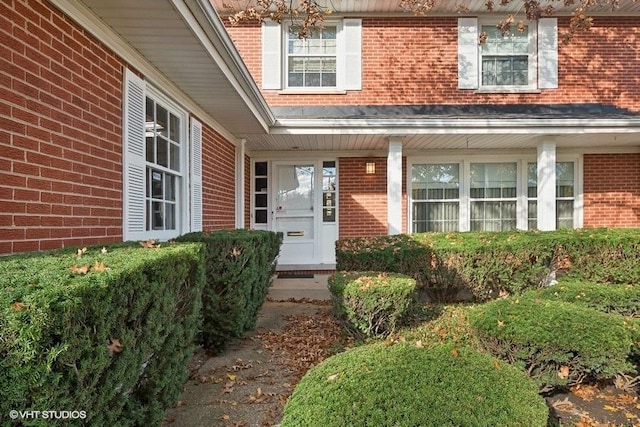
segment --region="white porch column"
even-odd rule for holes
[[[556,143],[551,140],[545,140],[538,145],[537,154],[537,219],[538,229],[543,231],[556,230]]]
[[[245,156],[245,149],[246,139],[241,139],[237,141],[235,152],[235,168],[236,172],[235,193],[235,225],[237,229],[245,229],[244,223],[245,219],[244,215],[245,209],[245,164],[244,160]]]
[[[387,218],[389,235],[398,234],[402,233],[402,142],[401,138],[393,137],[389,137],[389,144],[387,162],[387,203],[388,209]]]

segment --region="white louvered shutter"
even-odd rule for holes
[[[263,89],[282,89],[282,30],[281,25],[274,21],[269,20],[265,20],[262,26],[262,85]]]
[[[190,200],[191,222],[191,231],[202,231],[202,153],[202,124],[197,120],[192,118],[191,123],[191,130],[190,171],[191,195]]]
[[[146,229],[145,224],[146,217],[145,198],[145,172],[146,168],[145,157],[145,81],[127,69],[125,73],[124,92],[123,121],[123,240],[143,240]]]
[[[557,18],[540,18],[538,22],[538,87],[543,89],[558,88],[558,35]]]
[[[479,38],[478,29],[478,22],[477,18],[458,18],[458,88],[463,89],[477,89],[479,84],[479,62],[478,58],[479,54],[478,47]]]
[[[345,90],[362,90],[362,19],[344,19],[343,23],[345,50]]]

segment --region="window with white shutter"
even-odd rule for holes
[[[298,38],[295,24],[287,23],[279,24],[268,20],[263,23],[262,32],[262,89],[271,89],[310,92],[361,90],[362,84],[362,62],[361,58],[362,42],[361,19],[345,19],[338,21],[326,21],[322,29],[314,31],[305,39]]]
[[[519,28],[514,26],[508,34],[502,35],[496,25],[498,21],[488,21],[484,19],[479,22],[477,18],[459,18],[458,23],[458,88],[463,89],[478,89],[484,91],[512,91],[557,88],[558,82],[557,38],[557,18],[543,18]]]
[[[189,210],[186,203],[191,192],[187,178],[187,173],[195,162],[187,162],[185,157],[190,151],[193,156],[196,149],[188,150],[187,113],[154,88],[147,85],[144,80],[127,70],[125,75],[124,100],[123,183],[123,236],[125,240],[169,239],[189,231]],[[201,178],[199,178],[197,191],[201,199]],[[201,140],[196,143],[199,158],[201,147]],[[192,172],[191,181],[196,181]],[[201,225],[201,208],[199,221]]]

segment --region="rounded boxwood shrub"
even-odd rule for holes
[[[515,426],[547,426],[548,410],[534,383],[521,371],[488,355],[466,347],[440,346],[428,349],[406,343],[389,346],[379,343],[358,347],[331,357],[309,371],[297,386],[286,404],[281,427],[404,426]]]
[[[618,372],[629,372],[633,369],[627,359],[632,348],[632,334],[624,317],[620,315],[603,313],[587,307],[565,302],[524,297],[513,297],[484,304],[469,313],[470,323],[483,348],[495,356],[522,368],[536,380],[543,391],[549,391],[555,387],[575,384],[589,380],[599,380],[613,378]]]
[[[383,336],[394,331],[402,322],[413,302],[416,288],[416,280],[400,274],[375,272],[355,272],[351,273],[337,273],[331,276],[328,281],[328,286],[333,298],[337,316],[345,320],[349,329],[367,337]]]

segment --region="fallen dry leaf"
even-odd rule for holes
[[[586,384],[580,384],[575,386],[570,389],[573,394],[582,399],[586,401],[591,401],[595,398],[597,391],[595,386]]]
[[[70,266],[70,271],[75,274],[83,274],[81,275],[87,274],[87,273],[89,270],[89,266],[87,265],[79,266],[76,264],[74,264],[71,268]]]
[[[110,338],[110,342],[107,346],[108,351],[110,356],[114,356],[113,355],[121,352],[123,348],[123,346],[119,339],[114,338]]]
[[[156,240],[152,239],[150,239],[145,242],[140,242],[140,245],[144,248],[160,248],[161,244],[157,243]]]
[[[17,302],[13,302],[10,306],[12,311],[16,312],[23,311],[27,307],[25,303],[16,301]]]
[[[338,377],[338,374],[334,374],[327,377],[327,381],[331,382],[335,381]]]
[[[104,263],[105,262],[100,262],[96,261],[94,264],[93,268],[92,268],[94,271],[103,272],[109,269],[108,268]]]
[[[562,366],[558,369],[557,374],[557,376],[562,379],[566,379],[569,377],[569,373],[570,371],[568,366]]]
[[[235,382],[233,381],[228,381],[223,387],[222,393],[224,394],[231,393],[234,391]]]

